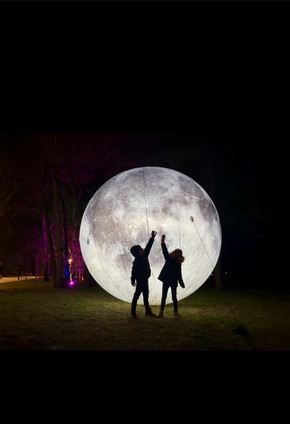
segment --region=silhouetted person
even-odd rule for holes
[[[0,262],[0,279],[2,279],[3,273],[3,264],[1,260]]]
[[[164,311],[168,290],[171,287],[171,291],[174,309],[174,318],[178,319],[181,317],[178,313],[177,289],[178,283],[183,288],[185,288],[185,285],[183,281],[182,274],[181,265],[184,261],[184,257],[181,249],[176,249],[169,254],[165,242],[165,235],[162,235],[161,240],[161,246],[163,255],[165,259],[165,263],[158,277],[159,280],[163,282],[161,303],[160,310],[158,317],[163,319],[164,315]]]
[[[135,288],[135,292],[132,300],[131,307],[131,317],[137,320],[136,310],[137,302],[142,292],[145,309],[145,315],[148,316],[155,317],[156,315],[152,313],[149,303],[149,285],[148,281],[151,274],[151,270],[149,261],[148,257],[154,241],[154,239],[157,233],[156,231],[152,231],[151,236],[144,250],[140,245],[133,246],[130,250],[131,253],[135,258],[133,262],[131,274],[131,283]]]
[[[17,272],[18,280],[20,280],[22,273],[22,267],[20,264],[17,268]]]

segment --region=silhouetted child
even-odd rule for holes
[[[163,282],[161,303],[160,310],[158,317],[163,318],[167,295],[169,287],[171,288],[171,291],[174,309],[174,318],[178,319],[181,317],[178,313],[177,289],[178,283],[182,288],[186,288],[185,287],[182,276],[181,265],[184,261],[185,257],[181,254],[183,253],[181,249],[176,249],[169,254],[165,242],[165,235],[162,235],[161,240],[161,246],[163,255],[165,259],[165,263],[158,277],[159,280]]]
[[[149,286],[148,281],[151,274],[151,270],[149,261],[148,257],[154,241],[154,239],[157,233],[156,231],[151,231],[151,236],[144,250],[140,245],[133,246],[130,250],[131,253],[135,258],[133,262],[131,274],[131,283],[135,288],[135,292],[132,300],[131,307],[131,316],[134,320],[138,318],[136,314],[137,302],[142,292],[145,309],[145,316],[155,317],[156,315],[152,313],[149,303]]]

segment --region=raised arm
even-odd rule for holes
[[[164,256],[165,259],[167,259],[169,255],[165,242],[165,235],[163,234],[161,238],[161,244],[162,252]]]
[[[153,230],[151,233],[151,236],[144,250],[144,254],[148,256],[152,247],[154,241],[155,235],[156,237],[157,232]]]

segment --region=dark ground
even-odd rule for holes
[[[290,351],[290,294],[252,290],[230,289],[219,291],[211,287],[203,286],[187,298],[179,301],[179,310],[182,317],[179,321],[174,320],[172,303],[166,306],[164,319],[148,318],[144,316],[144,307],[139,304],[137,309],[140,319],[135,321],[130,318],[130,305],[111,296],[99,286],[87,288],[83,287],[72,289],[54,289],[51,283],[45,283],[33,280],[4,283],[0,284],[0,299],[1,351],[94,351],[161,352],[176,351],[180,352],[225,351]],[[153,311],[158,313],[158,306],[152,306]]]

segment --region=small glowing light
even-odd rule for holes
[[[73,259],[71,258],[69,258],[68,261],[69,264],[71,265],[73,261]]]

